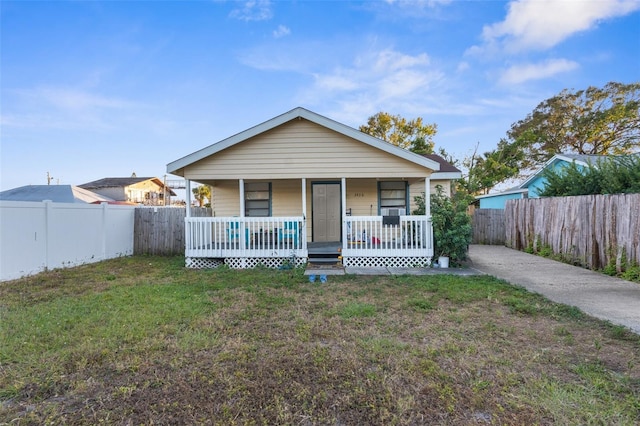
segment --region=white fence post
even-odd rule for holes
[[[51,261],[50,257],[52,252],[51,244],[52,244],[51,234],[53,217],[52,210],[52,201],[50,200],[43,201],[45,218],[45,231],[44,235],[45,243],[45,270],[48,270],[51,266]]]

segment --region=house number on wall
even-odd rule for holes
[[[356,192],[355,194],[354,192],[354,197],[358,198],[359,197],[363,197],[365,196],[363,192]]]

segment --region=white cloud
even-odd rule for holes
[[[280,38],[285,36],[290,35],[291,32],[289,28],[283,25],[279,25],[277,29],[273,31],[273,36],[276,38]]]
[[[568,72],[578,68],[579,64],[575,62],[564,59],[551,59],[542,63],[534,64],[527,64],[515,65],[506,70],[502,75],[500,79],[501,83],[510,85],[522,83],[526,81],[542,79],[550,77],[560,73]]]
[[[461,73],[469,69],[470,67],[469,63],[465,61],[461,61],[458,65],[456,71],[459,73]]]
[[[314,72],[314,84],[299,95],[299,102],[310,106],[332,104],[334,116],[339,117],[347,123],[363,123],[366,117],[382,110],[397,112],[401,111],[409,116],[421,116],[428,112],[437,110],[440,102],[435,100],[441,90],[441,86],[445,77],[443,72],[433,67],[428,55],[424,53],[413,55],[403,53],[393,49],[383,49],[361,54],[353,59],[350,66],[341,66],[327,72]]]
[[[98,108],[124,108],[133,105],[131,102],[115,98],[106,97],[75,89],[51,88],[40,88],[33,91],[25,92],[29,96],[38,98],[57,108],[68,110],[82,110]]]
[[[245,21],[258,21],[269,20],[274,16],[271,7],[271,2],[268,0],[250,0],[245,2],[242,6],[231,11],[230,17]]]
[[[414,67],[416,66],[429,65],[429,57],[425,53],[416,56],[412,56],[389,50],[384,50],[377,54],[377,57],[375,61],[374,69],[382,72],[393,71]]]
[[[625,15],[640,9],[640,1],[634,0],[606,0],[584,1],[556,0],[517,0],[509,3],[507,16],[504,21],[485,26],[482,35],[486,46],[503,47],[510,53],[529,50],[543,50],[551,48],[576,33],[592,29],[598,25],[601,21]],[[473,48],[469,51],[473,52],[477,48]]]
[[[440,5],[446,5],[452,2],[454,0],[386,0],[386,3],[393,5],[399,5],[403,7],[411,8],[434,7]]]
[[[337,71],[331,75],[325,75],[315,74],[315,83],[318,88],[330,91],[350,91],[358,89],[360,86],[356,80],[351,76],[342,75],[341,71]]]
[[[46,87],[24,90],[15,90],[10,92],[12,109],[8,112],[6,107],[2,119],[3,125],[14,127],[49,128],[79,128],[84,127],[101,128],[110,127],[107,117],[112,116],[111,112],[127,111],[144,106],[137,103],[118,98],[105,96],[73,88]],[[111,111],[108,115],[105,111]]]
[[[345,92],[359,90],[375,93],[377,97],[386,98],[391,98],[409,95],[418,90],[426,88],[431,83],[442,77],[440,73],[431,69],[429,65],[430,61],[428,55],[423,53],[414,56],[405,54],[389,49],[362,55],[356,58],[352,67],[348,68],[338,68],[326,74],[315,73],[315,88],[320,91]]]

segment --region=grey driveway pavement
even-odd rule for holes
[[[469,253],[470,266],[481,271],[525,288],[532,292],[538,293],[553,301],[573,306],[592,316],[609,321],[613,324],[622,325],[640,334],[640,284],[634,283],[563,263],[500,246],[471,245]]]

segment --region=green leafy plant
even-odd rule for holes
[[[435,194],[431,194],[431,213],[434,237],[434,253],[436,257],[442,256],[449,257],[451,262],[455,265],[460,261],[465,260],[472,235],[471,219],[467,212],[468,202],[468,195],[463,192],[458,192],[451,197],[447,196],[442,187],[443,186],[437,185]],[[417,196],[414,201],[418,207],[413,214],[424,214],[425,210],[424,197]]]

